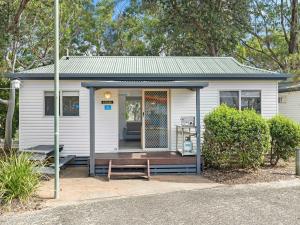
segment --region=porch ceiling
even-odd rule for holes
[[[143,81],[98,81],[94,82],[83,82],[81,83],[82,87],[99,89],[102,88],[186,88],[190,89],[195,88],[203,88],[208,86],[208,82],[190,81],[159,81],[155,82]]]

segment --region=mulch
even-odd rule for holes
[[[291,159],[287,162],[279,161],[278,166],[271,166],[267,164],[257,169],[218,169],[208,168],[203,171],[203,176],[215,182],[232,185],[237,184],[247,184],[265,182],[270,182],[275,181],[295,179],[296,178],[295,173],[295,159]]]

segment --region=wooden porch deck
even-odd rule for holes
[[[145,165],[148,159],[150,162],[150,166],[151,174],[174,173],[196,173],[196,156],[181,156],[178,152],[174,151],[158,151],[154,152],[130,152],[108,153],[97,153],[95,156],[95,175],[106,175],[108,170],[109,161],[112,160],[114,165]]]
[[[95,157],[95,164],[98,165],[108,165],[109,160],[113,160],[116,164],[120,163],[121,164],[131,164],[133,161],[137,163],[144,163],[146,159],[147,160],[150,160],[151,165],[152,164],[164,165],[169,164],[175,165],[184,164],[196,164],[196,157],[194,156],[181,156],[178,152],[174,151],[164,151],[162,152],[138,152],[134,153],[130,152],[108,153],[97,153]]]

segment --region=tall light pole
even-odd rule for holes
[[[60,187],[59,180],[59,0],[55,0],[54,5],[55,28],[55,42],[54,61],[55,59],[54,68],[54,91],[55,89],[54,97],[55,101],[54,130],[54,140],[55,154],[54,158],[55,162],[55,171],[54,198],[57,199],[59,198]]]

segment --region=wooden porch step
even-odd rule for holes
[[[144,172],[111,172],[111,174],[109,175],[114,176],[146,176],[148,175]]]
[[[150,161],[151,160],[147,159],[143,162],[146,164],[113,164],[113,160],[109,160],[108,170],[108,174],[107,175],[108,181],[110,180],[111,176],[123,176],[148,177],[146,178],[150,179]],[[118,171],[112,171],[112,169],[121,169]],[[143,169],[145,171],[139,171],[139,169]],[[127,171],[129,170],[127,169],[133,169],[131,170]],[[123,172],[122,169],[125,169]]]
[[[127,165],[112,165],[111,168],[147,168],[147,165],[131,165],[125,164]]]

